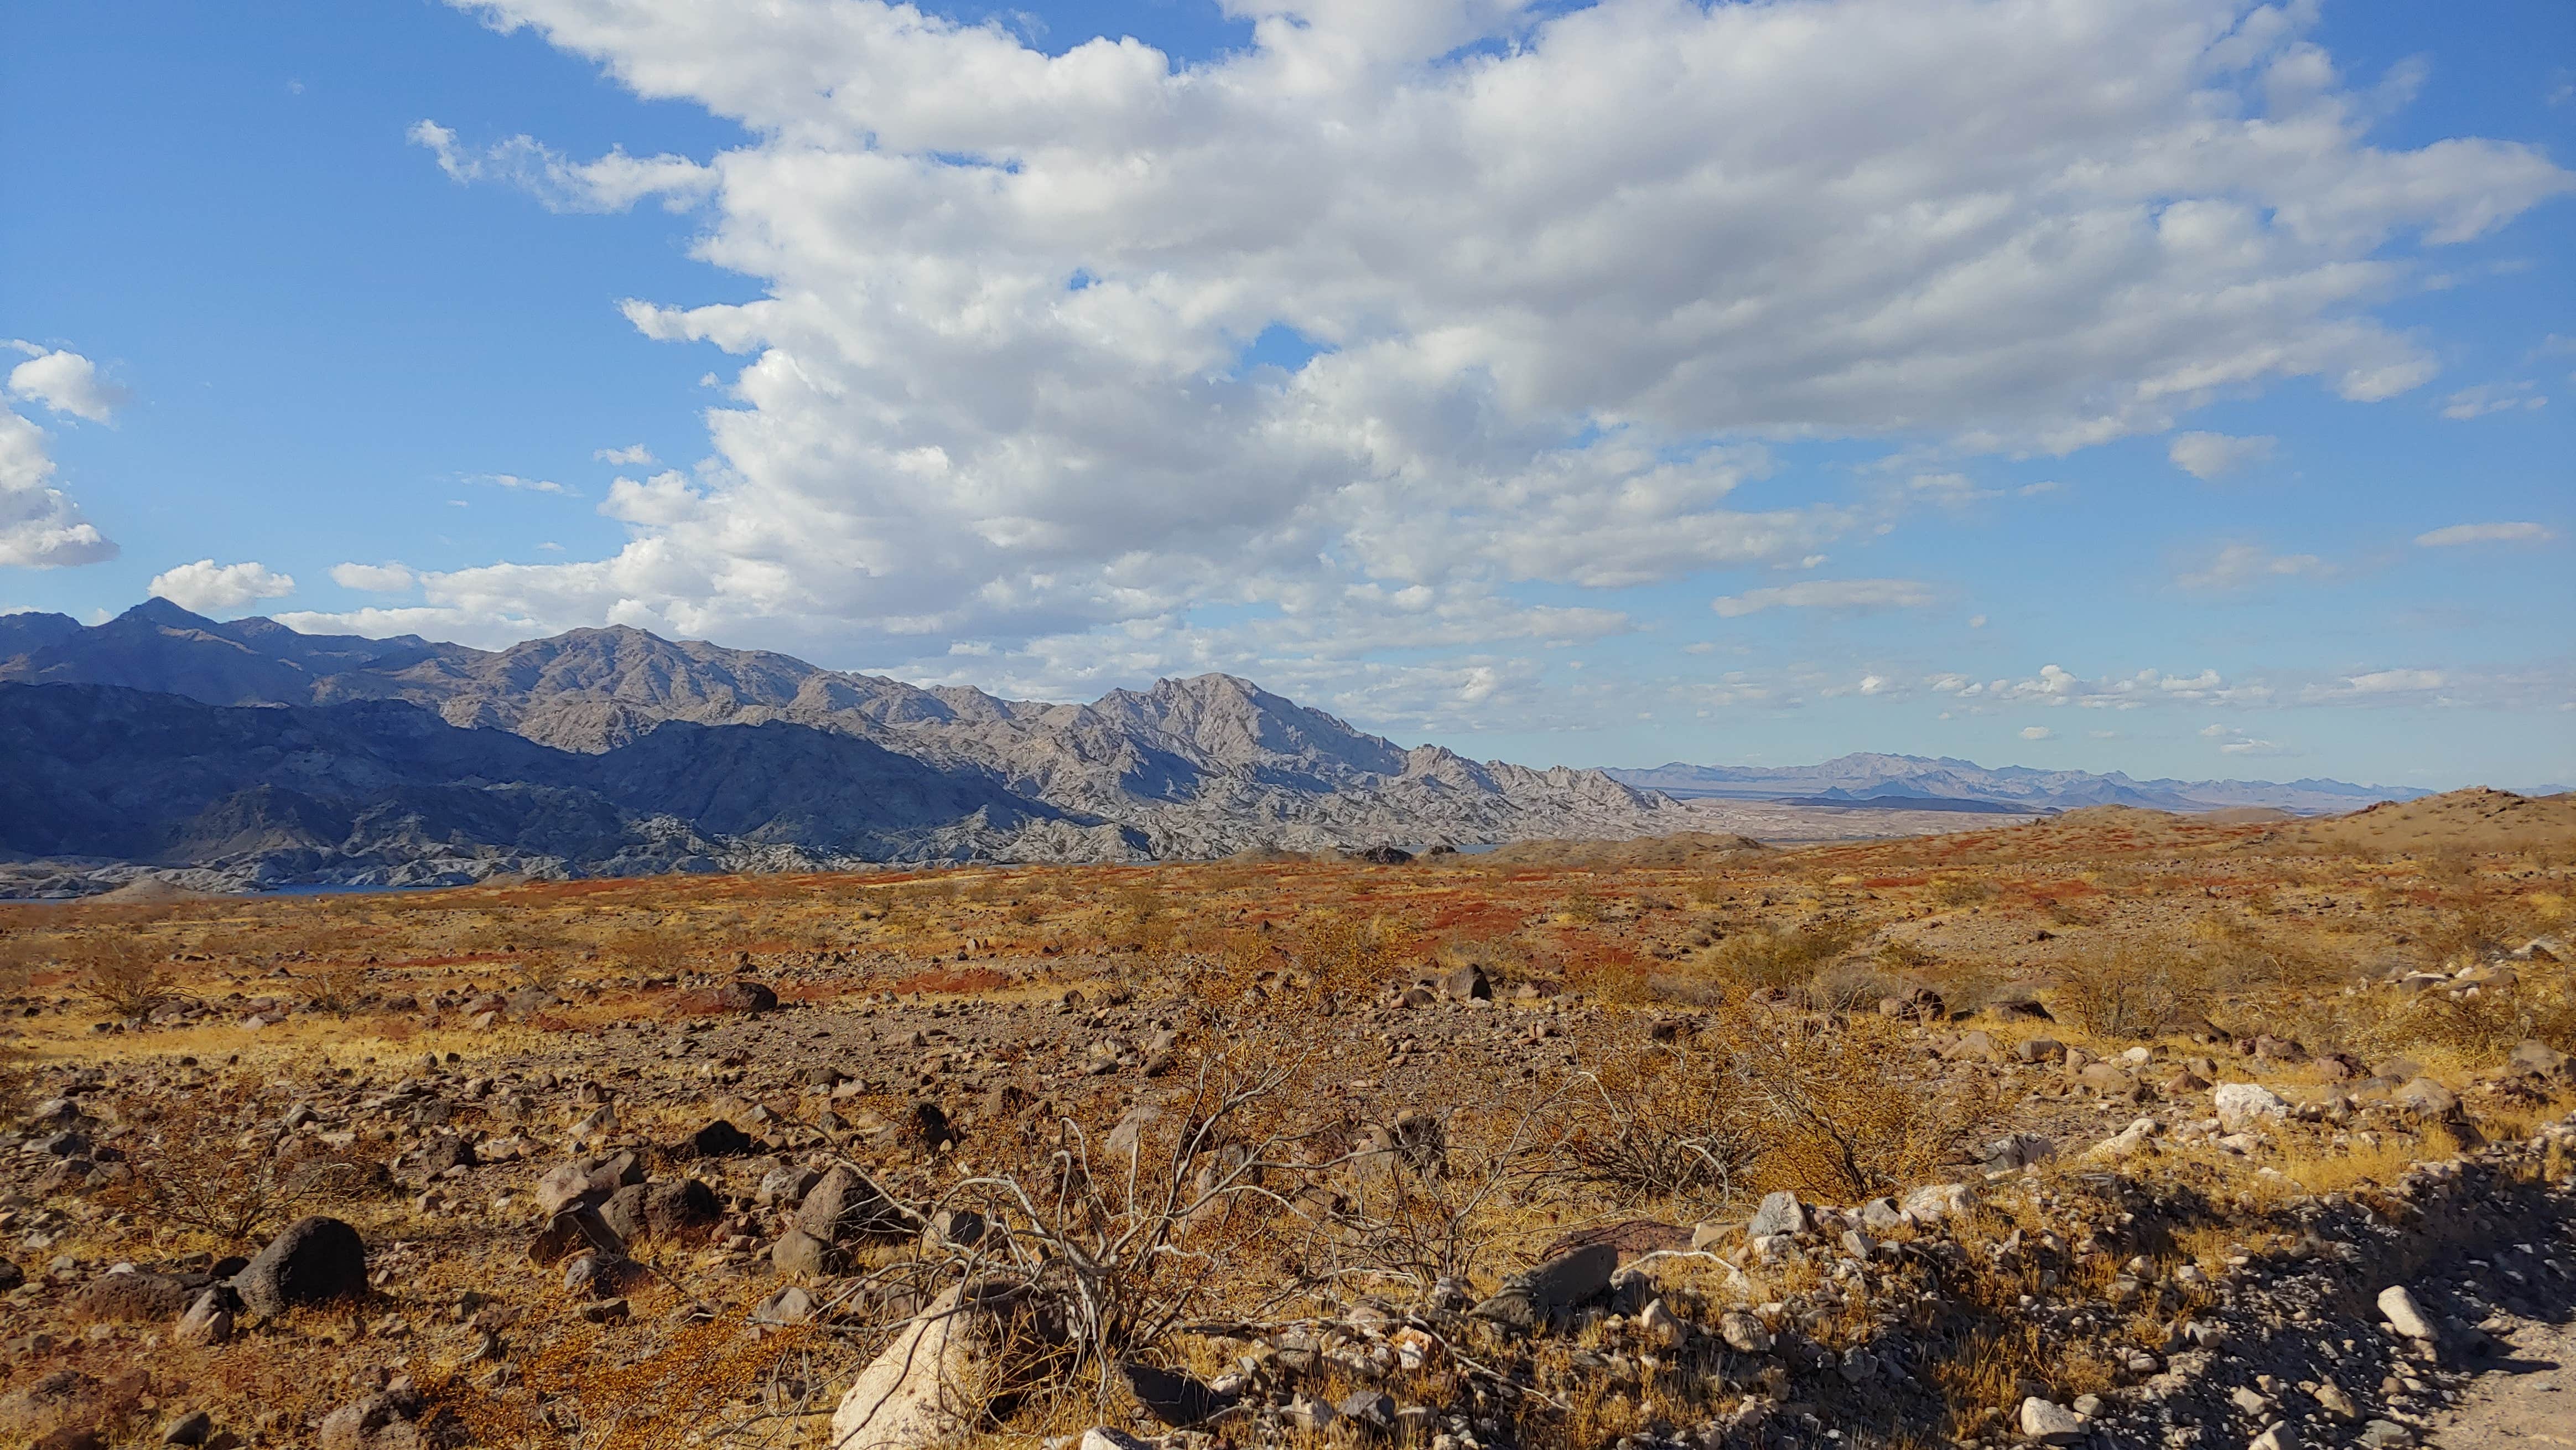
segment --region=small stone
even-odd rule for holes
[[[1669,1347],[1678,1347],[1687,1339],[1688,1326],[1670,1310],[1660,1297],[1649,1302],[1639,1314],[1637,1321],[1640,1330],[1650,1338]]]
[[[754,1145],[751,1137],[727,1119],[718,1118],[709,1122],[692,1134],[686,1145],[691,1154],[701,1157],[729,1157],[749,1152]]]
[[[2367,1450],[2394,1450],[2412,1444],[2414,1437],[2411,1430],[2385,1419],[2372,1419],[2363,1427],[2357,1442]]]
[[[2271,1426],[2255,1437],[2249,1443],[2248,1450],[2299,1450],[2299,1442],[2295,1429],[2284,1421]]]
[[[773,1265],[779,1273],[818,1278],[828,1272],[836,1254],[830,1244],[798,1227],[790,1227],[772,1244],[770,1255]]]
[[[2375,1302],[2390,1326],[2400,1335],[2410,1339],[2428,1341],[2436,1338],[2436,1331],[2405,1286],[2391,1286],[2380,1293]]]
[[[2019,1424],[2021,1432],[2026,1438],[2054,1443],[2066,1443],[2082,1437],[2085,1431],[2083,1421],[2072,1410],[2040,1397],[2026,1397],[2019,1409]]]
[[[196,1410],[180,1416],[163,1428],[159,1444],[180,1446],[202,1446],[213,1434],[213,1420],[205,1410]]]
[[[1773,1346],[1773,1336],[1759,1318],[1743,1310],[1729,1310],[1722,1314],[1718,1322],[1718,1335],[1731,1348],[1742,1353],[1752,1354],[1767,1353]]]
[[[1907,1218],[1889,1197],[1872,1198],[1860,1207],[1859,1214],[1862,1226],[1871,1232],[1885,1234],[1907,1226]]]
[[[1084,1430],[1075,1450],[1153,1450],[1150,1442],[1109,1426],[1094,1426]]]
[[[1335,1409],[1339,1417],[1380,1430],[1392,1430],[1395,1424],[1396,1403],[1391,1396],[1376,1391],[1358,1390],[1345,1397]]]
[[[752,1318],[755,1323],[782,1326],[800,1325],[813,1319],[819,1305],[811,1293],[802,1287],[791,1285],[777,1291],[762,1301],[754,1310]]]
[[[2348,1394],[2332,1379],[2320,1382],[2314,1396],[2319,1405],[2338,1418],[2347,1421],[2359,1418],[2358,1407]]]
[[[1769,1194],[1763,1199],[1746,1230],[1748,1238],[1804,1232],[1808,1226],[1808,1217],[1796,1194],[1781,1189]]]
[[[230,1306],[231,1292],[219,1286],[205,1290],[181,1317],[173,1331],[173,1338],[180,1343],[201,1346],[211,1346],[229,1341],[235,1329],[235,1317]]]

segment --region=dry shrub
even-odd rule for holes
[[[1561,908],[1562,913],[1569,922],[1580,925],[1598,924],[1604,917],[1604,907],[1600,897],[1586,884],[1578,884],[1568,891]]]
[[[1769,925],[1731,935],[1714,950],[1713,961],[1722,970],[1754,988],[1792,989],[1804,986],[1824,964],[1843,954],[1862,933],[1860,927],[1847,922],[1819,921],[1792,927]]]
[[[105,1192],[113,1205],[206,1234],[225,1246],[254,1246],[286,1221],[310,1211],[371,1196],[389,1185],[383,1165],[304,1136],[275,1137],[257,1124],[273,1116],[249,1088],[236,1082],[150,1100],[127,1099],[118,1116],[141,1130],[124,1142],[131,1176]]]
[[[1742,1134],[1754,1151],[1753,1176],[1761,1186],[1792,1189],[1840,1202],[1853,1202],[1934,1179],[1996,1121],[1996,1105],[1980,1081],[1951,1082],[1906,1071],[1915,1056],[1901,1027],[1878,1017],[1836,1018],[1754,1012],[1725,1013],[1702,1037],[1718,1051]]]
[[[688,942],[680,932],[656,925],[631,929],[617,934],[607,944],[610,955],[629,970],[651,976],[676,976],[686,968],[689,956]]]
[[[164,951],[147,939],[128,932],[99,932],[75,938],[59,954],[78,988],[120,1017],[143,1016],[170,995],[174,977]]]
[[[1361,918],[1338,911],[1312,915],[1301,926],[1289,953],[1296,969],[1284,975],[1280,985],[1286,990],[1275,999],[1297,1005],[1326,1000],[1361,1001],[1383,986],[1396,967],[1411,956],[1416,942],[1409,928],[1384,916]]]
[[[355,1010],[364,992],[367,971],[363,965],[343,962],[329,964],[302,977],[299,983],[315,1008],[345,1017]]]
[[[2205,969],[2197,959],[2169,944],[2122,942],[2084,950],[2061,976],[2060,984],[2052,995],[2052,1008],[2081,1030],[2099,1039],[2141,1039],[2155,1037],[2205,1013],[2212,1000]]]
[[[1568,1096],[1569,1122],[1557,1144],[1563,1180],[1629,1200],[1675,1200],[1716,1203],[1732,1198],[1756,1155],[1755,1140],[1734,1097],[1735,1088],[1717,1064],[1682,1051],[1646,1047],[1619,1054],[1579,1079]]]
[[[2576,985],[2562,972],[2526,972],[2513,986],[2490,985],[2467,997],[2436,991],[2409,995],[2385,990],[2371,992],[2362,1000],[2378,1011],[2352,1028],[2352,1038],[2374,1051],[2437,1051],[2474,1061],[2490,1061],[2507,1055],[2519,1042],[2536,1038],[2561,1051],[2576,1051]]]
[[[1991,900],[1997,895],[1997,888],[1992,882],[1979,878],[1956,876],[1945,876],[1934,880],[1928,893],[1936,904],[1949,908],[1963,907]]]
[[[2220,994],[2284,987],[2322,986],[2341,974],[2341,967],[2304,945],[2240,919],[2213,917],[2197,922],[2192,952],[2211,991]]]

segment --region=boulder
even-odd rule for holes
[[[2518,1044],[2508,1059],[2508,1069],[2516,1075],[2563,1081],[2576,1077],[2576,1067],[2572,1067],[2570,1054],[2555,1050],[2539,1040],[2531,1039]]]
[[[175,1276],[138,1271],[102,1274],[70,1295],[66,1306],[77,1319],[94,1322],[153,1323],[167,1321],[180,1314],[196,1295],[190,1283]]]
[[[755,1146],[751,1137],[726,1119],[716,1118],[695,1131],[685,1143],[686,1152],[699,1157],[729,1157],[747,1153]]]
[[[977,1386],[1002,1379],[983,1364],[994,1342],[1011,1338],[990,1333],[1007,1302],[1008,1290],[999,1285],[967,1284],[949,1288],[922,1311],[860,1373],[833,1412],[828,1443],[836,1450],[922,1450],[961,1438],[981,1417],[985,1401]]]
[[[2287,1103],[2260,1085],[2249,1083],[2225,1083],[2212,1090],[2213,1108],[2223,1128],[2230,1133],[2242,1132],[2261,1123],[2284,1120],[2290,1114]]]
[[[2070,1409],[2033,1395],[2023,1400],[2019,1414],[2019,1428],[2024,1438],[2050,1443],[2068,1443],[2083,1437],[2086,1429],[2083,1419]]]
[[[1751,1313],[1740,1309],[1730,1309],[1721,1314],[1717,1327],[1720,1338],[1731,1348],[1741,1353],[1755,1354],[1768,1352],[1773,1346],[1773,1337],[1763,1321]]]
[[[887,1195],[874,1182],[846,1166],[836,1165],[826,1172],[805,1197],[796,1217],[797,1226],[807,1233],[828,1243],[838,1243],[852,1237],[866,1235],[909,1235],[912,1226]]]
[[[366,1246],[353,1226],[327,1216],[308,1216],[286,1228],[234,1278],[233,1285],[249,1312],[262,1318],[276,1317],[293,1307],[317,1304],[365,1294],[367,1283]]]
[[[2042,1036],[2026,1039],[2017,1044],[2014,1050],[2016,1058],[2025,1063],[2054,1062],[2064,1060],[2067,1050],[2057,1039]]]
[[[234,1297],[229,1289],[219,1285],[203,1291],[180,1318],[172,1332],[175,1342],[197,1346],[210,1346],[228,1342],[235,1330]]]
[[[1972,1190],[1962,1182],[1919,1187],[1907,1193],[1900,1205],[1903,1212],[1918,1222],[1931,1222],[1947,1217],[1962,1217],[1972,1210],[1975,1200]]]
[[[2387,1287],[2377,1297],[2377,1306],[2392,1329],[2405,1338],[2422,1341],[2434,1340],[2437,1336],[2434,1326],[2406,1287],[2400,1285]]]
[[[2407,1112],[2427,1119],[2448,1119],[2459,1112],[2459,1100],[2453,1092],[2430,1076],[2417,1076],[2395,1091],[2395,1101]]]
[[[1808,1218],[1804,1208],[1794,1193],[1783,1190],[1770,1193],[1763,1199],[1746,1230],[1748,1239],[1804,1232],[1808,1226]]]
[[[1474,1307],[1473,1313],[1492,1322],[1529,1330],[1544,1325],[1576,1306],[1608,1293],[1611,1275],[1618,1265],[1618,1249],[1611,1243],[1594,1243],[1560,1255],[1506,1280],[1500,1292]]]
[[[425,1406],[417,1393],[407,1390],[389,1390],[333,1410],[322,1422],[318,1435],[319,1450],[415,1450],[427,1443],[413,1425]]]
[[[773,1266],[779,1273],[811,1278],[826,1275],[837,1260],[837,1252],[829,1242],[792,1225],[771,1246],[770,1255]]]
[[[1436,980],[1437,989],[1441,996],[1454,1001],[1491,1000],[1493,995],[1491,984],[1481,966],[1471,964],[1459,967],[1440,975]]]
[[[586,1204],[555,1214],[532,1240],[528,1252],[529,1261],[541,1267],[550,1266],[575,1253],[594,1252],[623,1255],[625,1247],[623,1236],[608,1224],[601,1211]]]
[[[719,1010],[744,1013],[757,1013],[776,1009],[779,1001],[774,990],[764,984],[747,980],[737,980],[728,984],[716,993],[715,1004]]]
[[[1221,1394],[1188,1373],[1133,1362],[1122,1363],[1120,1369],[1138,1403],[1160,1423],[1173,1428],[1185,1428],[1199,1424],[1233,1405],[1237,1396]]]

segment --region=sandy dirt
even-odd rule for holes
[[[2498,1450],[2510,1446],[2576,1446],[2576,1324],[2526,1323],[2510,1340],[2510,1359],[2505,1366],[2478,1378],[2429,1443],[2439,1450]]]

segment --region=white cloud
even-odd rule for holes
[[[1739,617],[1778,607],[1853,611],[1927,607],[1937,598],[1931,587],[1918,581],[1899,579],[1809,580],[1786,586],[1755,589],[1736,596],[1720,596],[1710,606],[1723,617]]]
[[[2342,90],[2305,36],[2307,9],[2245,11],[2235,0],[1822,1],[1739,7],[1642,0],[1541,15],[1510,0],[1389,5],[1264,0],[1247,50],[1184,69],[1139,43],[1096,41],[1047,56],[1007,33],[867,0],[783,0],[755,11],[666,0],[477,0],[466,7],[500,28],[531,27],[642,96],[692,103],[740,124],[750,140],[710,157],[567,159],[531,137],[474,145],[427,121],[411,134],[456,179],[522,185],[556,209],[703,205],[696,257],[755,281],[753,302],[630,301],[625,314],[649,337],[712,342],[742,358],[710,420],[713,464],[683,487],[611,494],[631,541],[612,558],[462,571],[430,586],[442,608],[552,628],[619,617],[681,633],[896,653],[923,639],[1070,640],[1051,660],[1135,658],[1130,632],[1200,604],[1279,614],[1312,640],[1367,621],[1361,601],[1423,587],[1455,629],[1528,627],[1515,584],[1617,588],[1808,555],[1859,520],[1797,497],[1756,512],[1728,507],[1731,491],[1769,466],[1744,440],[1905,436],[1958,452],[2060,452],[2177,425],[2203,402],[2303,376],[2357,399],[2391,396],[2431,376],[2430,357],[2371,312],[2403,279],[2410,250],[2487,234],[2572,182],[2535,147],[2462,139],[2404,151],[2370,143],[2386,101]],[[1274,326],[1321,349],[1293,369],[1244,369],[1241,350]]]
[[[2545,542],[2556,538],[2555,532],[2540,523],[2527,521],[2467,523],[2443,527],[2416,536],[2413,543],[2423,547],[2454,547],[2491,543],[2528,542]]]
[[[2211,480],[2233,472],[2248,464],[2269,459],[2276,450],[2277,438],[2270,436],[2232,437],[2212,432],[2187,432],[2177,436],[2169,446],[2168,457],[2175,466],[2203,480]]]
[[[578,491],[553,480],[533,479],[506,473],[476,475],[476,481],[511,490],[570,496],[576,496]]]
[[[85,565],[115,559],[120,549],[91,524],[70,497],[49,483],[57,468],[48,454],[44,430],[11,410],[0,409],[0,566],[44,568]]]
[[[2206,594],[2236,594],[2273,579],[2322,576],[2332,571],[2316,554],[2277,555],[2253,544],[2231,544],[2222,547],[2200,565],[2176,575],[2176,586],[2188,592]]]
[[[2020,730],[2019,734],[2022,739],[2028,741],[2040,741],[2053,738],[2055,732],[2050,728],[2042,726],[2029,726]]]
[[[650,466],[657,461],[646,445],[640,443],[620,448],[606,448],[595,450],[593,456],[595,460],[619,466]]]
[[[131,398],[128,390],[101,380],[92,361],[82,355],[64,350],[48,350],[31,343],[11,339],[6,345],[28,355],[28,360],[13,367],[6,378],[9,392],[39,402],[53,411],[100,423],[109,422],[115,409]]]
[[[295,589],[294,579],[254,561],[218,566],[210,558],[172,568],[150,579],[148,593],[168,600],[194,612],[205,613],[235,608],[256,600],[283,597]]]
[[[2479,385],[2453,392],[2445,400],[2440,414],[2445,419],[2463,421],[2501,412],[2539,410],[2547,405],[2547,397],[2536,394],[2534,382],[2525,381],[2520,383]]]
[[[2443,672],[2426,669],[2388,669],[2348,677],[2347,683],[2354,694],[2374,694],[2439,690],[2447,683]]]
[[[341,587],[364,592],[394,593],[408,591],[416,580],[412,570],[401,564],[370,565],[348,562],[333,566],[329,572],[333,581]]]
[[[624,210],[645,197],[659,196],[667,209],[681,210],[695,204],[716,183],[712,171],[681,158],[665,155],[638,159],[619,149],[595,161],[578,164],[523,133],[478,149],[461,147],[453,130],[424,119],[407,132],[409,141],[432,151],[441,170],[460,183],[488,181],[515,186],[528,192],[551,212],[612,212]]]

